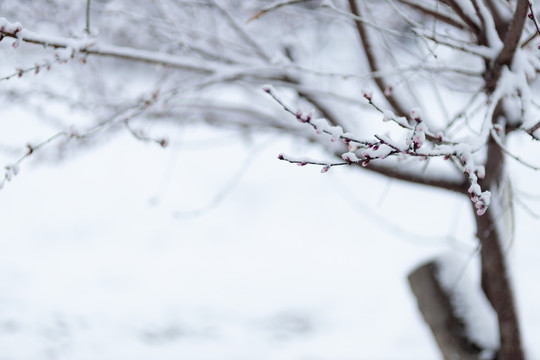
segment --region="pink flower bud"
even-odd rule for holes
[[[416,108],[414,109],[412,109],[410,113],[411,118],[417,122],[421,122],[421,113],[420,109]]]
[[[366,89],[362,90],[362,96],[368,100],[369,101],[373,100],[372,99],[373,93],[371,90],[364,90]]]

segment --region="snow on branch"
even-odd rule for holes
[[[21,156],[14,162],[10,164],[4,166],[4,173],[3,178],[0,179],[0,189],[2,189],[6,183],[12,180],[14,176],[18,175],[20,168],[20,164],[38,150],[44,147],[59,138],[70,138],[76,136],[75,133],[70,133],[61,131],[55,134],[43,141],[36,145],[27,144],[25,153]]]
[[[150,51],[121,46],[105,45],[97,44],[95,39],[91,38],[87,38],[77,39],[43,35],[32,32],[23,28],[20,23],[10,23],[4,18],[0,18],[0,41],[6,37],[15,38],[13,46],[17,48],[21,41],[45,46],[53,48],[68,49],[72,52],[77,52],[89,55],[95,55],[115,57],[130,60],[154,64],[181,69],[197,73],[208,74],[214,73],[215,69],[192,62],[187,61],[185,58],[160,52]]]
[[[14,72],[6,76],[0,77],[0,81],[7,80],[11,79],[15,77],[19,78],[26,74],[30,73],[39,74],[42,69],[49,71],[53,64],[65,64],[72,60],[76,60],[84,64],[86,63],[86,54],[81,54],[72,49],[66,48],[61,51],[56,51],[52,57],[48,57],[34,63],[34,66],[29,67],[25,68],[16,68]]]
[[[107,118],[84,130],[78,130],[72,127],[68,130],[60,131],[35,145],[27,143],[24,153],[17,159],[13,162],[4,166],[4,174],[0,178],[0,190],[8,182],[9,182],[19,173],[21,164],[31,156],[48,145],[61,139],[65,139],[66,141],[75,140],[85,141],[106,129],[119,125],[123,125],[132,136],[140,141],[156,143],[164,148],[168,146],[169,141],[166,137],[156,138],[148,135],[141,130],[133,128],[130,121],[147,113],[148,109],[156,104],[159,99],[159,91],[156,90],[147,96],[138,99],[136,103],[131,105]]]
[[[0,79],[5,80],[20,76],[31,71],[38,72],[42,68],[50,69],[52,63],[63,63],[73,59],[78,59],[85,64],[87,55],[93,55],[105,57],[112,57],[177,69],[204,76],[206,83],[226,82],[243,78],[252,78],[268,80],[281,78],[285,74],[283,70],[271,68],[265,65],[252,67],[241,64],[230,64],[204,65],[198,60],[190,60],[183,56],[175,55],[164,52],[139,49],[130,47],[100,44],[94,37],[84,37],[79,39],[42,35],[23,29],[20,23],[10,23],[4,18],[0,18],[0,41],[6,37],[15,38],[13,46],[18,47],[20,41],[41,45],[45,47],[63,50],[55,52],[54,57],[37,63],[32,67],[17,70],[13,73]],[[253,41],[253,48],[257,46]],[[238,32],[242,30],[235,27]],[[246,40],[249,35],[245,34]]]
[[[490,191],[483,191],[478,181],[486,176],[484,166],[476,163],[472,146],[464,142],[458,143],[449,141],[441,134],[431,140],[425,135],[429,132],[419,109],[413,109],[410,113],[410,120],[394,120],[397,125],[408,130],[405,138],[398,140],[392,139],[388,136],[376,134],[370,139],[364,139],[350,132],[345,132],[341,126],[332,126],[324,118],[314,118],[311,114],[293,110],[282,100],[277,96],[272,86],[268,85],[262,89],[267,93],[286,111],[295,117],[300,123],[308,125],[319,135],[325,135],[330,142],[340,141],[348,146],[348,151],[341,154],[342,161],[320,161],[307,158],[292,157],[284,154],[279,154],[278,159],[302,166],[309,165],[323,166],[321,172],[326,173],[331,167],[357,164],[366,167],[373,161],[382,160],[392,157],[402,160],[413,158],[424,160],[434,157],[440,157],[446,160],[452,158],[459,166],[461,171],[467,176],[469,183],[468,192],[475,207],[478,215],[484,215],[490,203],[491,195]],[[372,93],[364,90],[363,95],[372,105]],[[383,121],[388,120],[389,114],[376,106],[377,110],[383,113]]]

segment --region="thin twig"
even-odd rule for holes
[[[282,7],[292,5],[309,1],[313,1],[311,0],[288,0],[286,1],[278,1],[272,4],[271,4],[259,11],[254,15],[247,20],[247,24],[248,23],[259,18],[268,13],[278,9]]]
[[[441,2],[451,8],[454,12],[461,20],[465,22],[469,28],[474,34],[478,34],[480,33],[480,29],[476,22],[468,16],[459,4],[461,2],[454,0],[441,0]]]
[[[236,21],[229,13],[228,11],[221,6],[214,0],[210,0],[212,4],[224,17],[227,21],[231,27],[263,60],[267,61],[271,60],[262,47],[253,39],[251,37]]]
[[[431,16],[433,19],[441,21],[458,29],[462,30],[466,30],[468,28],[464,24],[453,18],[449,16],[447,16],[436,10],[433,10],[409,0],[396,0],[399,2],[423,13],[426,15]]]
[[[91,0],[87,0],[86,7],[86,24],[85,31],[88,35],[89,34],[91,33],[90,28],[90,10]]]
[[[537,34],[540,34],[540,27],[537,21],[536,16],[534,12],[533,5],[531,1],[529,0],[528,2],[528,6],[530,11],[528,15],[528,16],[533,22],[537,30]]]
[[[368,61],[371,72],[375,72],[380,70],[379,63],[374,55],[374,51],[371,40],[368,35],[363,23],[359,21],[355,21],[356,26],[361,42],[363,46],[365,55]],[[407,106],[404,106],[393,93],[386,97],[389,104],[398,116],[403,116],[408,113]],[[353,16],[360,17],[360,12],[355,0],[348,0],[349,8]],[[381,79],[375,78],[374,81],[382,94],[388,88],[386,82]]]
[[[537,136],[534,135],[534,132],[539,129],[540,129],[540,121],[533,126],[527,130],[524,131],[536,140],[540,140]]]
[[[505,146],[497,133],[496,129],[492,128],[491,133],[492,137],[497,144],[505,154],[509,155],[509,156],[523,165],[531,169],[536,171],[540,171],[540,167],[538,166],[533,165],[525,161],[519,157],[515,155]]]

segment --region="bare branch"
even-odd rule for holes
[[[451,0],[441,0],[442,3],[450,7],[454,12],[469,28],[473,33],[477,35],[480,34],[481,30],[480,28],[474,20],[467,15],[466,14],[459,4],[459,1]]]
[[[540,171],[540,167],[530,164],[524,160],[519,157],[515,155],[505,146],[497,133],[497,129],[493,128],[491,130],[491,135],[494,140],[504,153],[528,168],[536,171]]]
[[[371,41],[362,22],[358,21],[355,21],[356,27],[361,41],[363,45],[365,54],[371,71],[376,72],[380,70],[378,62],[374,54]],[[408,113],[407,108],[398,100],[394,94],[391,94],[385,98],[398,116],[404,116]],[[360,17],[360,12],[355,0],[349,0],[348,2],[351,13],[356,16]],[[380,91],[384,94],[387,88],[387,84],[380,78],[375,78],[374,80]]]
[[[432,41],[438,44],[457,50],[477,56],[486,60],[491,60],[494,55],[492,49],[482,45],[478,45],[456,41],[448,36],[440,34],[435,34],[435,36],[426,32],[422,34],[423,37]],[[419,32],[421,30],[413,30]]]
[[[397,0],[401,3],[421,12],[422,13],[439,21],[441,21],[458,29],[463,30],[468,29],[465,25],[457,20],[456,20],[451,17],[434,10],[428,8],[420,4],[414,2],[410,0]]]
[[[533,22],[535,26],[537,31],[536,34],[540,34],[540,26],[538,23],[534,10],[532,2],[529,0],[529,5],[528,3],[529,11],[528,16]]]
[[[88,35],[89,34],[91,33],[90,28],[90,10],[91,0],[87,0],[86,7],[86,20],[85,31]]]
[[[490,11],[492,17],[494,21],[497,32],[500,38],[503,39],[508,28],[509,24],[501,14],[494,0],[486,0],[487,5]]]
[[[177,56],[165,53],[132,48],[121,46],[95,44],[93,39],[80,40],[58,37],[41,35],[26,30],[22,30],[18,32],[11,32],[0,29],[0,34],[4,37],[9,37],[29,43],[41,45],[48,47],[60,49],[69,49],[83,54],[114,57],[123,59],[175,68],[202,74],[211,74],[215,72],[215,69],[186,61],[185,57]]]
[[[486,90],[489,94],[495,90],[498,81],[501,75],[503,65],[510,65],[511,63],[519,43],[529,8],[529,0],[518,0],[511,24],[506,34],[503,47],[495,60],[493,65],[489,71],[487,71],[485,76],[486,82]]]
[[[408,276],[409,284],[418,302],[418,307],[426,322],[430,327],[440,349],[445,359],[477,360],[482,349],[467,338],[464,323],[457,315],[449,294],[444,289],[438,278],[437,274],[439,265],[435,262],[430,262],[417,268]]]
[[[540,121],[535,124],[535,125],[530,128],[524,131],[531,136],[536,140],[540,140],[537,136],[534,135],[534,132],[539,129],[540,129]]]
[[[447,176],[442,174],[431,174],[423,176],[416,171],[408,171],[400,167],[393,165],[384,165],[380,163],[375,163],[371,162],[369,167],[365,167],[365,169],[384,176],[395,179],[415,184],[425,185],[455,192],[462,194],[467,192],[467,183],[465,180],[461,181],[451,179]]]
[[[271,59],[259,45],[258,45],[232,17],[227,10],[226,10],[215,1],[214,0],[210,0],[213,6],[217,8],[219,12],[223,15],[231,27],[246,43],[250,45],[259,56],[262,60],[268,61]]]
[[[259,19],[259,18],[268,13],[276,10],[282,7],[296,4],[311,1],[313,0],[286,0],[284,1],[278,1],[274,3],[267,6],[261,10],[257,12],[257,13],[247,20],[247,23],[251,22],[251,21]]]

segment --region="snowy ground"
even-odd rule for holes
[[[278,161],[275,155],[292,147],[285,141],[259,137],[249,146],[227,139],[204,151],[179,141],[166,150],[125,137],[56,164],[25,163],[19,175],[0,192],[0,360],[40,359],[230,359],[331,360],[374,359],[436,359],[440,357],[428,330],[422,321],[406,281],[407,273],[422,262],[447,251],[466,258],[473,249],[473,236],[468,202],[460,197],[393,182],[352,169],[336,169],[321,175],[319,169],[295,166]],[[535,285],[539,274],[537,259],[540,247],[535,231],[539,224],[518,207],[518,236],[511,255],[524,332],[532,358],[540,353],[535,341],[540,335],[540,293]],[[538,180],[530,176],[518,179],[520,188],[538,191],[532,185]],[[221,194],[226,194],[222,201],[191,217],[186,211],[203,208]],[[205,154],[222,153],[223,163],[204,163]],[[207,130],[198,135],[212,139],[224,135]],[[255,160],[246,165],[247,156],[259,148]],[[248,166],[240,177],[235,173]],[[476,263],[468,265],[474,273]]]

